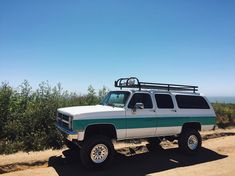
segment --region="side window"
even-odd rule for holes
[[[147,109],[151,109],[153,108],[152,99],[151,101],[151,96],[149,94],[143,93],[135,93],[132,97],[128,106],[128,108],[132,108],[130,109],[134,108],[135,104],[138,103],[142,103],[144,104],[144,108]]]
[[[157,107],[160,109],[173,109],[174,107],[174,106],[171,96],[167,94],[155,94],[156,104],[157,102]]]
[[[186,109],[210,109],[209,105],[208,104],[204,98],[200,96],[192,96],[180,95],[176,95],[176,100],[179,108]]]

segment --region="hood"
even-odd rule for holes
[[[100,105],[96,105],[94,106],[78,106],[62,108],[58,109],[58,112],[71,116],[76,119],[77,118],[87,118],[102,117],[107,117],[116,116],[125,115],[125,109],[123,108],[107,106]]]

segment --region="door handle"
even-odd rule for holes
[[[177,112],[177,110],[170,110],[173,112]]]

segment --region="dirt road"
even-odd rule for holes
[[[161,175],[162,176],[182,176],[180,175],[195,176],[201,175],[206,176],[227,176],[235,174],[235,129],[228,130],[218,130],[211,132],[206,132],[202,133],[203,139],[203,148],[197,156],[186,156],[179,152],[175,145],[171,145],[167,143],[163,143],[163,148],[159,149],[155,152],[149,152],[145,146],[140,146],[138,147],[132,146],[136,153],[130,152],[124,143],[123,148],[118,150],[118,152],[112,166],[102,171],[88,171],[82,168],[79,158],[79,154],[66,149],[54,151],[33,152],[28,154],[26,153],[19,153],[12,155],[0,156],[0,173],[3,173],[2,176],[56,176],[60,175],[63,176],[94,176],[100,176],[98,175],[107,176],[123,176],[127,175],[142,176],[148,175],[155,176]]]

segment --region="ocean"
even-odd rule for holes
[[[214,103],[218,102],[219,103],[234,103],[235,105],[235,97],[225,97],[221,96],[219,97],[206,97],[208,98],[210,102]]]

